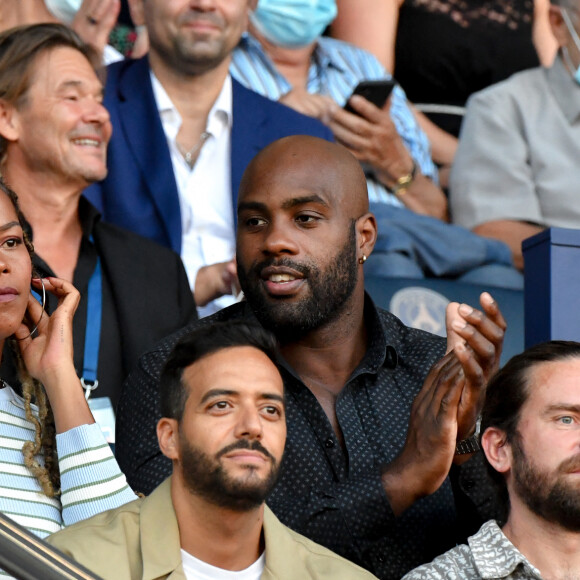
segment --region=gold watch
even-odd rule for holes
[[[414,160],[413,161],[411,172],[398,178],[395,183],[391,190],[394,195],[398,197],[402,197],[407,191],[413,182],[416,176],[417,170],[417,166]]]

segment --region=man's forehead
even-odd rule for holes
[[[567,358],[563,360],[543,362],[533,366],[528,372],[529,393],[527,402],[533,405],[549,405],[556,401],[561,403],[565,400],[571,404],[580,403],[580,358]]]
[[[324,199],[328,206],[335,206],[347,204],[349,213],[361,214],[368,203],[366,180],[358,162],[341,146],[317,138],[300,135],[281,139],[273,143],[260,152],[252,162],[243,177],[239,195],[241,201],[256,197],[281,198],[303,197],[304,195],[315,194]]]
[[[222,349],[204,356],[184,369],[183,376],[184,381],[188,386],[191,394],[195,392],[198,398],[203,398],[207,392],[217,389],[222,390],[226,389],[240,395],[249,394],[258,394],[262,392],[282,393],[283,389],[282,379],[277,368],[268,356],[259,349],[248,346],[236,346]]]
[[[244,195],[240,196],[238,206],[239,212],[247,209],[290,210],[306,205],[317,205],[323,208],[331,208],[337,203],[337,196],[331,192],[323,188],[309,187],[256,187],[246,191]]]
[[[79,51],[71,47],[61,46],[46,51],[38,55],[32,66],[31,86],[41,83],[49,85],[54,88],[68,85],[73,86],[89,86],[96,90],[102,90],[102,84],[88,59]]]
[[[318,165],[290,159],[286,163],[271,167],[258,165],[245,181],[240,191],[240,202],[249,200],[266,202],[274,206],[280,206],[294,203],[298,200],[317,202],[324,204],[330,207],[338,203],[344,195],[340,172],[335,168],[322,163]]]

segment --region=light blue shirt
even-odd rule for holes
[[[308,75],[307,89],[309,93],[329,96],[342,107],[358,83],[363,80],[391,79],[390,75],[373,55],[352,45],[332,38],[320,37],[317,42]],[[232,76],[247,87],[273,100],[278,100],[293,89],[285,77],[281,75],[258,41],[246,32],[233,52],[230,70]],[[420,128],[408,106],[404,91],[397,85],[392,94],[390,114],[403,142],[420,169],[422,174],[437,182],[437,171],[431,159],[429,142],[425,134]],[[380,202],[398,206],[403,204],[381,184],[369,175],[367,181],[370,202]]]

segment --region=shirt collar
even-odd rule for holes
[[[373,373],[378,372],[379,368],[383,366],[394,368],[397,362],[396,343],[398,343],[398,338],[391,328],[382,324],[380,315],[377,308],[369,294],[365,292],[364,315],[368,347],[364,357],[354,375],[366,372]]]
[[[345,72],[344,60],[339,59],[337,51],[332,49],[333,44],[337,41],[333,39],[325,37],[320,37],[317,42],[313,57],[316,59],[318,66],[323,69],[330,68],[334,68],[341,72]]]
[[[362,360],[349,379],[349,381],[362,374],[367,373],[376,374],[382,366],[394,369],[397,365],[398,361],[398,357],[396,348],[399,340],[394,330],[384,326],[381,321],[380,315],[375,304],[369,295],[365,291],[364,316],[368,347]],[[278,358],[278,364],[287,370],[296,379],[301,380],[292,367],[280,356]]]
[[[231,77],[228,73],[217,99],[211,109],[208,118],[207,130],[213,135],[217,137],[226,128],[231,130],[232,126],[233,112],[233,105],[232,82]]]
[[[545,70],[548,84],[554,97],[563,113],[570,124],[574,123],[580,119],[580,87],[572,77],[566,68],[560,55],[558,55],[551,67]]]
[[[467,539],[475,565],[480,575],[483,580],[505,578],[511,575],[519,565],[524,567],[527,573],[526,577],[531,577],[542,580],[540,573],[517,549],[504,534],[496,522],[492,520],[485,523],[475,535]]]
[[[97,209],[83,196],[80,197],[79,204],[78,215],[84,237],[90,237],[94,231],[95,225],[101,220],[101,215]]]
[[[292,90],[292,86],[289,82],[278,70],[274,63],[266,53],[261,44],[257,39],[248,32],[244,32],[240,40],[239,45],[241,51],[245,51],[262,64],[271,78],[275,83],[278,94],[273,94],[267,95],[271,98],[278,99]]]
[[[216,137],[226,128],[231,130],[233,115],[233,105],[232,82],[231,77],[228,73],[221,90],[208,115],[206,130]],[[182,118],[165,89],[151,69],[150,74],[153,92],[159,114],[168,139],[174,141],[182,124]]]
[[[311,59],[311,63],[322,70],[332,67],[344,72],[345,68],[335,51],[332,50],[332,43],[324,37],[320,37],[316,43]],[[279,72],[272,61],[264,50],[260,42],[248,32],[244,32],[240,41],[240,45],[248,51],[260,56],[272,75],[277,78],[278,83],[284,80],[286,92],[290,91],[292,87],[284,77]]]

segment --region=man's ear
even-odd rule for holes
[[[0,135],[7,141],[16,141],[20,134],[20,125],[18,121],[18,113],[14,105],[8,103],[0,98]]]
[[[377,226],[375,216],[371,213],[367,213],[356,220],[357,246],[358,257],[361,258],[363,254],[368,258],[372,252],[377,238]]]
[[[159,446],[163,454],[170,459],[177,460],[180,458],[179,451],[179,425],[177,420],[172,418],[162,417],[157,424],[157,434]]]
[[[250,11],[255,11],[256,7],[257,9],[258,1],[260,0],[248,0],[248,6]]]
[[[506,433],[500,429],[494,427],[490,427],[481,435],[481,445],[488,461],[494,469],[500,473],[505,473],[511,469],[512,465],[512,458],[511,447],[507,441]]]

